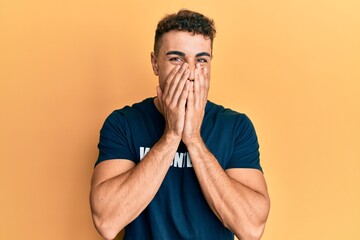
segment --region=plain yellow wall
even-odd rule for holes
[[[214,18],[218,32],[215,42],[210,99],[216,102],[248,114],[255,125],[261,146],[261,158],[272,201],[272,206],[263,240],[360,239],[360,173],[360,140],[360,1],[299,0],[259,1],[114,1],[76,0],[50,1],[0,0],[0,7],[0,190],[0,239],[101,239],[92,225],[88,201],[90,178],[97,155],[98,132],[108,114],[113,110],[155,94],[156,79],[151,72],[150,60],[154,31],[158,20],[165,14],[183,8],[198,10]]]

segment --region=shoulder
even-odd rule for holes
[[[251,121],[249,117],[244,113],[239,112],[229,108],[225,108],[224,106],[208,101],[206,107],[206,115],[210,117],[214,117],[219,118],[226,121],[235,123],[237,125],[247,125],[251,124]]]
[[[235,139],[243,141],[251,136],[256,138],[256,133],[255,128],[252,122],[248,116],[244,113],[239,112],[229,108],[226,108],[222,106],[209,101],[208,102],[206,108],[206,124],[214,127],[215,128],[228,133],[229,135],[234,136]]]
[[[138,119],[142,117],[141,115],[147,114],[145,113],[153,111],[152,107],[153,103],[153,98],[147,98],[140,102],[132,104],[131,106],[127,105],[119,109],[117,109],[110,113],[105,120],[102,130],[104,130],[108,128],[115,129],[122,128],[125,126],[129,125],[129,121],[130,122],[134,119]]]
[[[108,117],[107,119],[113,120],[117,120],[121,119],[125,117],[129,117],[135,114],[140,114],[145,112],[149,112],[153,111],[154,104],[153,102],[153,98],[147,98],[143,100],[143,101],[135,103],[132,105],[131,106],[127,105],[119,109],[114,110]]]

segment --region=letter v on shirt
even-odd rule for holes
[[[178,168],[193,168],[189,153],[188,152],[182,153],[176,152],[175,156],[170,166]],[[140,159],[141,161],[150,150],[150,148],[146,147],[140,147]]]

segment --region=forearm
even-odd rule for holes
[[[107,235],[110,240],[113,237],[129,223],[135,219],[146,207],[154,197],[160,186],[170,166],[180,141],[179,139],[168,137],[165,134],[151,149],[142,160],[142,161],[133,168],[128,171],[100,183],[92,187],[91,196],[91,203],[95,224],[100,232],[103,232],[102,236]]]
[[[262,194],[231,178],[222,168],[212,153],[208,150],[203,142],[189,145],[188,149],[193,165],[195,171],[204,195],[209,205],[215,214],[222,222],[229,229],[241,240],[250,239],[259,239],[263,231],[268,212],[268,198]]]
[[[173,68],[161,86],[157,86],[157,98],[154,99],[154,104],[164,117],[165,121],[165,128],[163,137],[155,144],[138,165],[125,172],[126,169],[116,176],[98,185],[94,191],[93,209],[95,222],[96,226],[96,218],[107,222],[104,225],[116,228],[116,233],[133,220],[143,211],[153,198],[158,190],[170,166],[180,142],[184,124],[186,99],[188,95],[189,85],[188,79],[190,70],[188,69],[188,65],[184,63],[180,66]]]

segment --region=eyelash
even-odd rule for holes
[[[207,60],[203,58],[201,58],[197,60],[199,61],[197,62],[203,63],[207,63]]]
[[[174,57],[169,59],[171,60],[169,61],[181,61],[183,60],[179,57]]]
[[[169,61],[183,61],[183,59],[179,57],[174,57],[169,59],[171,60]],[[197,60],[198,62],[203,63],[207,63],[207,60],[203,58],[201,58]]]

